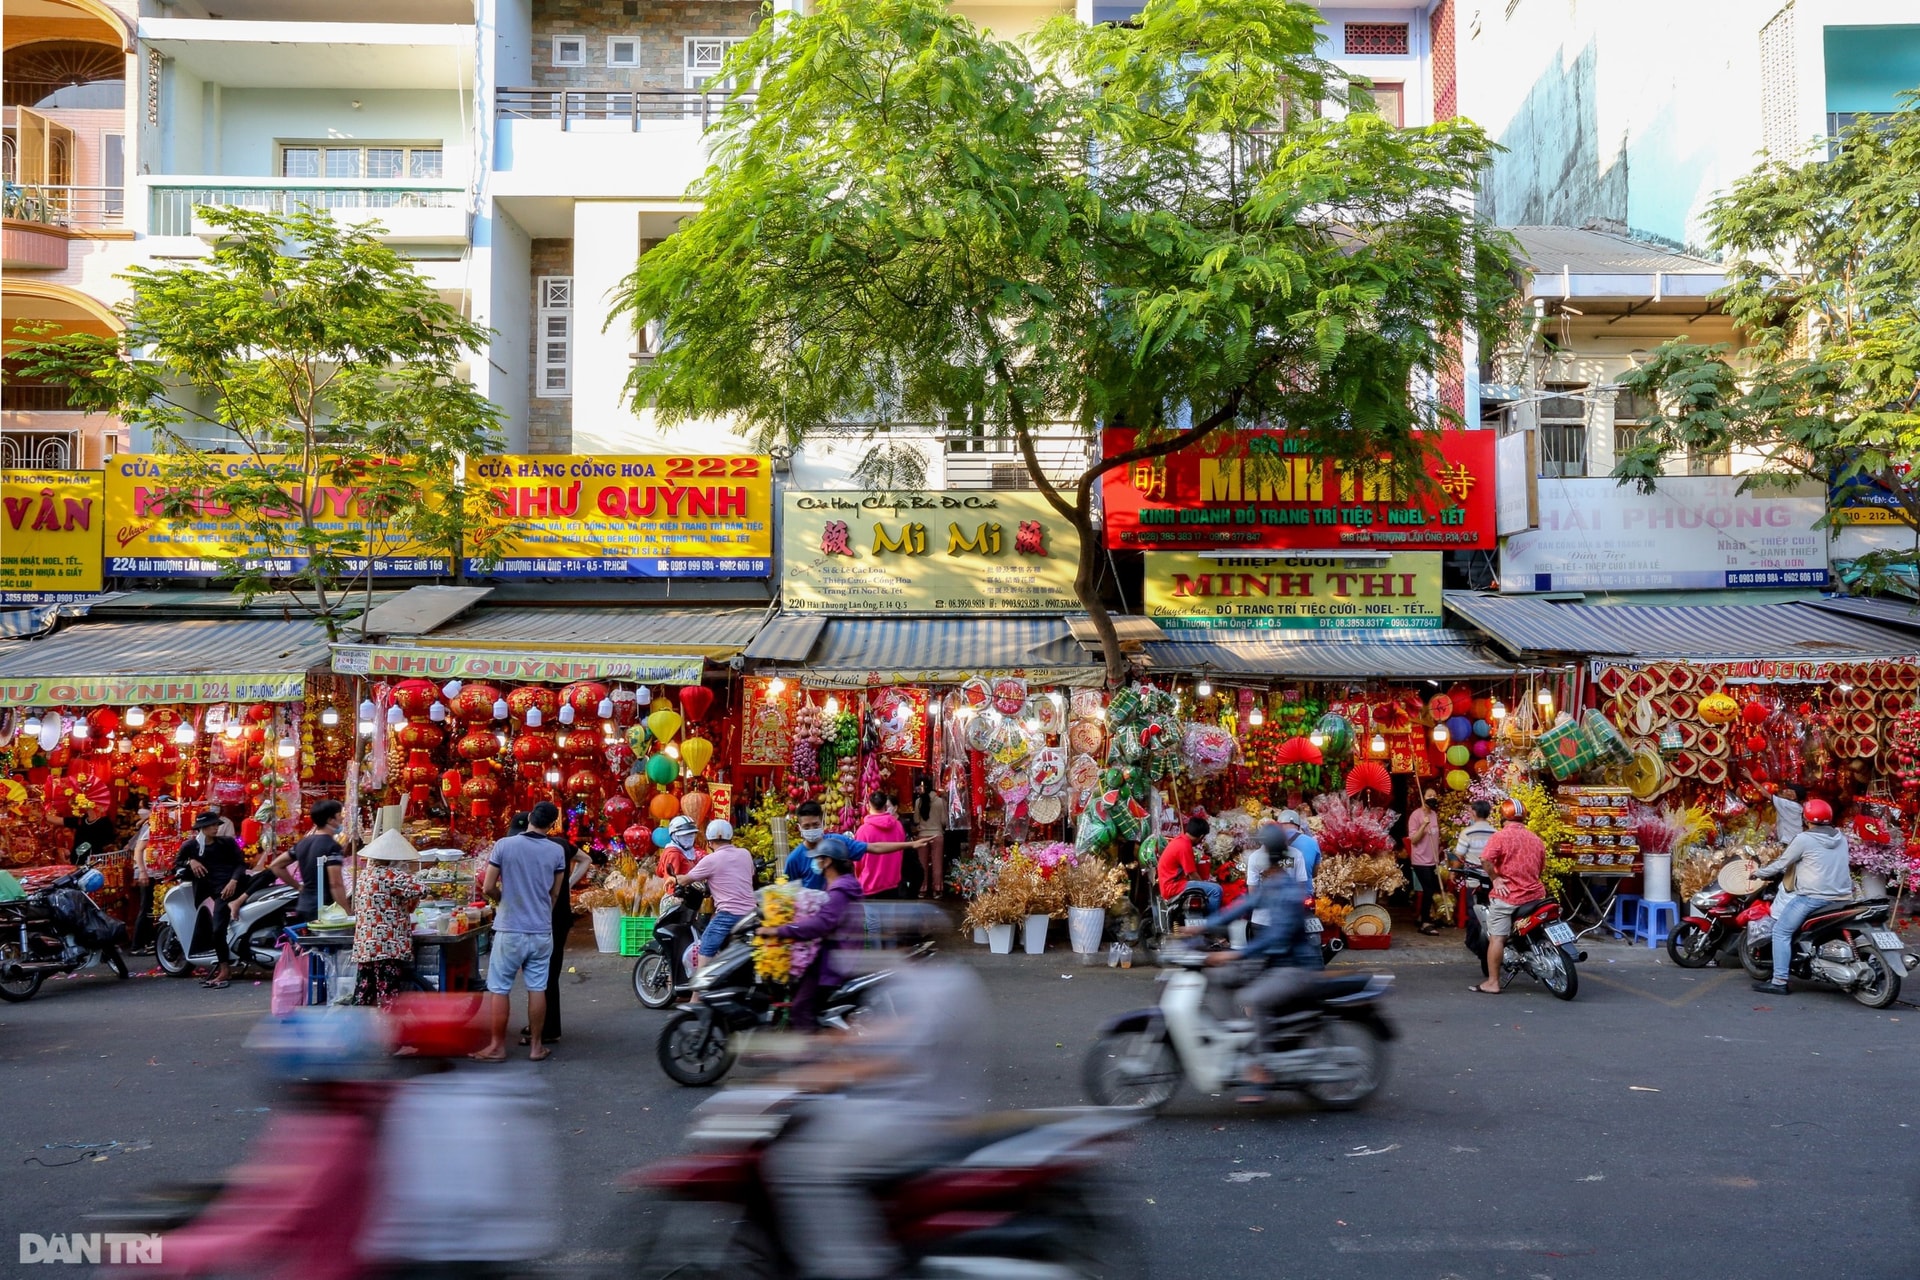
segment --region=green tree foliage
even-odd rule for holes
[[[491,332],[466,320],[366,225],[347,224],[312,210],[283,216],[232,208],[206,208],[197,215],[226,232],[208,260],[128,271],[132,296],[116,309],[125,329],[114,337],[46,333],[9,347],[27,373],[68,387],[75,403],[149,432],[161,459],[159,515],[171,521],[216,515],[235,524],[238,536],[218,557],[225,575],[244,596],[286,589],[334,635],[377,557],[460,557],[462,538],[481,499],[459,480],[461,459],[499,448],[498,411],[461,373],[461,362],[486,347]],[[275,561],[301,567],[278,572]]]
[[[1719,296],[1743,337],[1740,349],[1678,340],[1666,343],[1621,383],[1656,404],[1634,450],[1620,457],[1614,474],[1651,492],[1669,459],[1693,451],[1738,451],[1758,461],[1742,488],[1777,489],[1811,480],[1830,487],[1829,522],[1840,505],[1871,492],[1920,546],[1920,497],[1907,472],[1920,453],[1920,97],[1910,94],[1891,118],[1857,121],[1842,131],[1831,156],[1802,163],[1768,162],[1741,178],[1710,207],[1711,242],[1725,257],[1729,283]],[[1908,552],[1872,557],[1883,569],[1915,562]]]
[[[1458,336],[1467,325],[1498,333],[1512,292],[1507,243],[1473,223],[1467,195],[1491,145],[1463,121],[1402,131],[1362,108],[1333,121],[1311,107],[1346,94],[1315,55],[1315,10],[1288,0],[1149,0],[1135,24],[1091,28],[1060,18],[1027,46],[983,33],[938,0],[823,0],[810,16],[776,18],[734,53],[730,70],[742,87],[724,113],[711,168],[691,191],[704,210],[642,258],[617,298],[628,321],[661,323],[661,354],[635,370],[630,392],[667,421],[729,413],[764,446],[844,435],[848,424],[966,420],[1011,443],[1047,500],[1076,526],[1081,546],[1077,593],[1102,635],[1110,674],[1122,670],[1119,646],[1099,597],[1095,498],[1102,473],[1243,426],[1284,424],[1313,434],[1312,446],[1337,459],[1381,461],[1412,477],[1425,462],[1413,432],[1441,412],[1416,388],[1456,373]],[[1061,431],[1091,435],[1099,425],[1138,430],[1138,445],[1056,485],[1041,466],[1036,438]]]

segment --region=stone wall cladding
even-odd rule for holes
[[[528,452],[562,454],[571,452],[571,399],[541,398],[538,391],[540,343],[538,279],[547,276],[571,276],[573,269],[573,241],[569,239],[536,239],[531,241],[531,263],[529,304],[534,310],[529,355]]]
[[[1458,113],[1457,96],[1457,58],[1455,40],[1455,0],[1441,0],[1430,16],[1430,58],[1432,83],[1433,120],[1438,121],[1453,119]]]
[[[680,0],[664,4],[651,0],[537,0],[534,15],[533,73],[536,87],[564,88],[673,90],[684,89],[684,38],[691,36],[743,37],[752,34],[764,16],[761,4],[736,0]],[[585,37],[586,66],[556,67],[552,62],[552,35],[575,35]],[[640,40],[640,66],[631,68],[608,66],[610,36],[634,36]]]

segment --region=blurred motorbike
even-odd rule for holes
[[[129,976],[128,967],[118,948],[126,936],[126,926],[103,911],[90,897],[105,881],[99,870],[84,864],[18,899],[0,903],[0,1000],[16,1003],[33,999],[48,975],[70,973],[97,964],[106,964],[122,980]]]

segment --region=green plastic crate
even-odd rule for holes
[[[623,957],[638,957],[653,938],[657,922],[657,917],[623,916],[621,920],[620,953]]]

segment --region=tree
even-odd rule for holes
[[[1717,295],[1742,334],[1744,346],[1668,341],[1620,383],[1653,403],[1635,448],[1619,458],[1614,475],[1651,493],[1670,458],[1691,451],[1737,451],[1756,460],[1741,489],[1779,489],[1812,480],[1827,488],[1829,507],[1821,524],[1831,526],[1842,508],[1865,497],[1920,545],[1920,493],[1907,474],[1920,452],[1920,96],[1909,94],[1892,117],[1858,120],[1841,131],[1830,157],[1765,163],[1741,178],[1709,208],[1710,241],[1725,257],[1728,285]],[[1916,561],[1909,552],[1871,557],[1882,569]]]
[[[216,557],[223,575],[246,597],[285,589],[336,638],[356,587],[369,591],[377,561],[387,557],[456,560],[479,501],[459,478],[462,458],[499,449],[498,412],[459,371],[469,352],[484,351],[491,333],[467,320],[366,224],[343,223],[318,210],[282,216],[233,208],[205,208],[197,215],[226,232],[207,260],[127,272],[132,295],[116,309],[125,329],[114,337],[41,333],[11,350],[28,373],[67,387],[77,407],[111,414],[150,434],[162,462],[151,513],[170,521],[216,517],[233,533]]]
[[[1316,452],[1421,476],[1425,455],[1413,431],[1445,413],[1415,385],[1453,374],[1463,327],[1500,332],[1512,290],[1507,242],[1473,222],[1468,192],[1491,150],[1481,131],[1463,121],[1401,131],[1362,108],[1334,121],[1311,108],[1345,94],[1314,55],[1316,12],[1289,0],[1149,0],[1134,24],[1088,27],[1060,18],[1038,35],[1034,51],[981,32],[938,0],[823,0],[810,16],[775,19],[732,55],[737,90],[723,114],[712,166],[691,192],[703,210],[642,258],[619,292],[616,314],[660,325],[660,355],[634,372],[630,393],[666,421],[731,413],[764,447],[905,421],[963,417],[1014,443],[1035,486],[1078,532],[1078,597],[1100,635],[1110,679],[1125,665],[1100,591],[1095,496],[1101,475],[1239,426],[1284,424],[1307,433]],[[1134,429],[1137,443],[1057,485],[1038,459],[1036,434],[1058,426],[1090,436],[1101,427]]]

